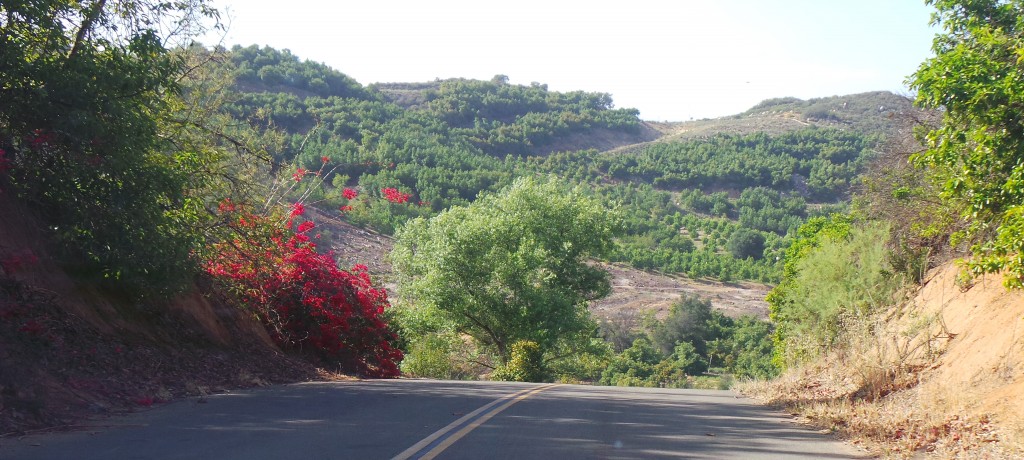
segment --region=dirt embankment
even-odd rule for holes
[[[958,282],[959,267],[951,263],[930,271],[922,287],[910,292],[903,301],[868,324],[861,333],[850,334],[849,347],[799,369],[794,369],[772,383],[750,385],[743,390],[774,404],[784,405],[817,426],[835,431],[876,453],[894,457],[975,458],[1024,458],[1024,292],[1005,290],[998,275],[984,276],[968,286]]]
[[[207,291],[198,286],[170,301],[144,305],[130,303],[114,294],[77,281],[63,271],[40,236],[41,229],[26,208],[6,194],[0,194],[0,295],[0,435],[72,426],[81,419],[140,409],[185,396],[201,396],[230,389],[319,378],[318,371],[309,364],[282,354],[273,344],[261,325],[243,312],[202,292]]]

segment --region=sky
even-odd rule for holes
[[[201,38],[205,45],[257,45],[289,50],[300,58],[327,64],[365,85],[380,82],[420,82],[449,78],[489,79],[501,73],[513,84],[543,83],[556,92],[578,90],[611,93],[617,107],[637,108],[643,120],[678,121],[725,116],[743,112],[763,100],[778,97],[814,98],[881,90],[907,94],[905,80],[930,55],[931,42],[937,30],[928,25],[932,9],[921,0],[667,0],[596,1],[522,0],[501,3],[476,0],[365,0],[360,1],[284,0],[213,0],[229,30]]]

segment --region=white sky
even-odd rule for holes
[[[514,84],[544,83],[556,91],[585,90],[611,93],[617,107],[636,107],[644,120],[675,121],[737,114],[767,98],[792,96],[804,99],[878,90],[906,93],[904,81],[929,55],[935,30],[928,26],[931,10],[922,0],[654,0],[569,2],[556,0],[523,0],[501,3],[478,0],[364,0],[360,2],[307,0],[213,0],[213,4],[225,11],[229,29],[225,37],[211,36],[202,39],[206,45],[264,45],[290,50],[300,58],[325,63],[365,85],[376,82],[419,82],[454,77],[485,79],[504,73]]]

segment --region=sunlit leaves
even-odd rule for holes
[[[937,37],[933,46],[936,56],[923,63],[913,77],[911,84],[918,92],[918,103],[926,107],[944,109],[944,124],[924,136],[928,150],[915,158],[916,163],[936,170],[943,185],[943,197],[962,210],[962,217],[969,222],[966,231],[955,239],[970,242],[973,258],[967,262],[973,274],[1004,272],[1007,287],[1021,287],[1024,283],[1024,266],[1020,255],[1024,246],[1024,234],[1021,230],[1019,207],[1024,206],[1024,187],[1020,186],[1024,171],[1024,122],[1020,115],[1024,104],[1024,74],[1020,66],[1020,50],[1024,49],[1024,24],[1019,19],[1024,13],[1024,4],[991,0],[958,1],[936,0],[935,22],[946,31]]]
[[[603,271],[587,263],[589,258],[603,256],[610,248],[617,226],[615,217],[601,204],[579,191],[569,190],[555,183],[522,178],[498,194],[483,196],[469,206],[450,209],[429,220],[420,218],[410,222],[398,232],[393,258],[398,277],[399,293],[406,307],[432,311],[459,332],[472,336],[481,347],[491,350],[502,363],[509,358],[510,346],[521,339],[535,342],[546,352],[568,339],[580,339],[580,332],[594,328],[586,308],[586,302],[608,294],[609,282]]]

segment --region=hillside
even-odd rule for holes
[[[303,360],[283,354],[266,333],[262,325],[221,299],[208,297],[194,289],[167,301],[138,308],[118,294],[67,273],[52,246],[38,235],[39,224],[31,212],[7,193],[0,198],[0,287],[0,437],[40,429],[69,429],[85,419],[138,410],[187,396],[201,396],[233,389],[330,377]]]
[[[364,86],[336,70],[269,47],[165,49],[144,22],[121,31],[112,10],[97,8],[96,34],[74,33],[75,23],[46,21],[48,9],[20,8],[27,36],[49,38],[31,52],[14,42],[4,52],[24,52],[2,71],[13,86],[0,92],[0,182],[8,208],[2,251],[4,351],[21,358],[4,361],[3,415],[6,424],[22,428],[51,424],[63,417],[140,405],[226,386],[306,378],[338,371],[367,377],[398,377],[402,361],[422,364],[411,374],[439,376],[470,360],[481,367],[457,376],[503,375],[511,345],[543,344],[551,366],[533,379],[672,386],[692,386],[700,373],[772,376],[762,293],[782,275],[780,258],[800,224],[816,214],[840,210],[882,136],[880,131],[845,129],[840,125],[882,115],[865,112],[794,130],[746,132],[724,123],[719,133],[702,126],[704,137],[664,137],[690,129],[643,122],[634,108],[616,108],[609,93],[549,90],[544,84],[512,85],[501,74],[488,81],[453,79],[429,83]],[[603,278],[584,257],[566,264],[549,256],[576,250],[551,238],[537,281],[505,285],[528,290],[542,287],[557,300],[527,306],[561,308],[559,315],[531,314],[538,321],[564,317],[568,325],[525,324],[474,342],[444,321],[417,321],[412,298],[393,309],[381,284],[394,280],[387,266],[390,236],[409,221],[499,201],[512,185],[541,207],[561,199],[558,212],[519,215],[520,222],[544,215],[533,229],[553,229],[551,218],[583,204],[604,238],[594,248],[612,271],[613,295],[593,308],[602,329],[598,332],[583,304],[604,289]],[[645,315],[642,329],[611,330],[608,323]],[[638,354],[651,362],[630,362],[624,347],[659,347]],[[152,14],[195,13],[193,4],[174,4]],[[546,288],[569,277],[587,285]],[[776,123],[758,113],[752,126]],[[98,39],[106,32],[126,40],[114,42]],[[528,292],[500,300],[535,298]],[[32,380],[54,383],[30,389]]]
[[[909,116],[918,112],[909,98],[888,92],[871,92],[867,93],[803,100],[795,98],[780,98],[763,101],[745,112],[731,116],[682,122],[650,123],[664,135],[653,142],[661,143],[705,138],[723,133],[742,135],[761,133],[776,135],[808,128],[834,128],[870,134],[892,135]],[[614,153],[634,152],[649,144],[643,143],[612,149]]]
[[[781,266],[778,261],[788,237],[807,217],[841,210],[848,200],[850,191],[883,139],[895,132],[909,110],[909,101],[889,93],[870,93],[805,101],[786,99],[766,101],[753,110],[731,117],[682,123],[641,122],[635,109],[615,108],[608,93],[552,92],[544,84],[512,85],[501,74],[488,81],[455,79],[418,83],[387,83],[362,87],[340,73],[271,47],[235,47],[228,54],[228,70],[237,77],[228,111],[274,141],[272,155],[289,170],[323,173],[322,188],[309,195],[326,213],[343,208],[340,218],[355,225],[391,235],[407,219],[432,216],[449,207],[466,205],[482,193],[493,193],[520,176],[546,175],[587,188],[597,197],[619,206],[625,220],[624,233],[611,260],[638,269],[726,281],[778,282]],[[372,204],[385,187],[408,193],[411,206],[381,208]],[[350,200],[339,196],[346,187],[359,196]],[[328,80],[315,76],[328,71]]]
[[[999,276],[986,275],[967,287],[958,281],[959,268],[950,262],[929,272],[922,286],[908,293],[905,300],[877,315],[873,332],[852,337],[852,347],[808,366],[795,369],[774,382],[749,384],[742,389],[772,404],[784,405],[817,426],[834,431],[875,452],[901,457],[929,451],[942,458],[1017,458],[1024,453],[1024,398],[1024,368],[1019,364],[1024,348],[1024,292],[1004,290]]]
[[[594,302],[590,309],[599,320],[607,320],[627,316],[638,316],[649,311],[662,318],[666,315],[671,304],[675,302],[684,294],[694,294],[710,300],[714,308],[732,317],[748,315],[767,320],[767,304],[763,299],[769,288],[763,284],[747,282],[725,283],[712,280],[694,280],[683,276],[640,270],[621,264],[601,264],[612,276],[612,290],[609,296]],[[385,281],[393,277],[389,257],[394,242],[390,236],[357,227],[339,220],[329,219],[321,215],[317,220],[334,235],[330,246],[341,266],[350,266],[361,263],[368,265],[378,279]],[[390,291],[394,284],[386,284]]]

